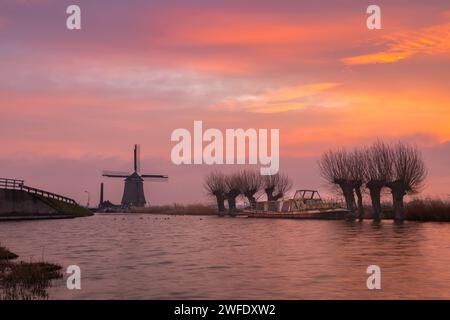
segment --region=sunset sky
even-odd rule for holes
[[[326,194],[327,190],[318,173],[316,158],[329,148],[340,146],[352,147],[372,143],[378,137],[388,141],[401,139],[416,144],[422,149],[430,173],[423,194],[450,198],[450,0],[369,1],[233,0],[121,1],[1,0],[0,7],[0,177],[24,178],[27,184],[63,194],[85,203],[87,190],[91,192],[91,203],[98,203],[99,182],[105,181],[106,198],[120,203],[123,185],[120,180],[110,180],[101,177],[102,170],[131,171],[133,143],[142,144],[142,173],[164,173],[170,176],[169,182],[149,182],[145,187],[148,200],[153,204],[207,201],[202,186],[203,175],[215,169],[234,170],[233,166],[175,166],[170,159],[172,130],[179,128],[192,129],[194,120],[202,120],[205,128],[280,128],[280,171],[290,174],[296,188],[318,188]],[[69,31],[66,27],[66,9],[71,3],[81,6],[82,30]],[[382,30],[368,30],[366,9],[369,4],[378,4],[382,11]]]

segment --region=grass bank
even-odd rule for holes
[[[48,299],[48,289],[51,285],[52,280],[62,278],[62,267],[56,264],[45,262],[12,262],[19,256],[0,245],[0,300],[23,300],[44,299]]]
[[[39,198],[45,203],[46,203],[53,208],[59,212],[59,214],[66,214],[70,215],[74,217],[81,217],[92,216],[93,214],[90,210],[77,204],[73,204],[65,202],[55,199],[44,197],[39,195],[35,195]]]

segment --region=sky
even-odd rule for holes
[[[296,188],[317,188],[325,194],[330,191],[320,177],[317,166],[317,157],[330,148],[368,145],[380,138],[386,141],[402,140],[417,145],[422,152],[430,174],[421,195],[450,198],[450,1],[375,1],[381,8],[382,30],[368,30],[366,24],[368,3],[361,1],[239,0],[209,1],[149,1],[1,0],[0,8],[0,177],[23,178],[28,185],[63,194],[85,204],[88,191],[91,195],[91,204],[98,202],[100,181],[105,183],[105,197],[116,203],[120,202],[123,186],[120,180],[102,178],[102,170],[128,171],[132,169],[133,144],[140,143],[142,173],[169,174],[168,182],[146,182],[145,187],[147,199],[152,204],[210,202],[202,187],[203,176],[214,170],[234,171],[236,166],[174,165],[169,157],[174,144],[170,140],[171,132],[179,127],[193,130],[193,120],[202,120],[204,128],[280,128],[280,171],[289,174]],[[66,27],[66,8],[72,4],[80,5],[82,29],[69,31]]]

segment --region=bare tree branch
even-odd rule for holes
[[[263,187],[265,192],[267,196],[267,201],[276,201],[284,197],[287,192],[292,188],[292,182],[287,175],[278,173],[274,175],[269,175],[263,176],[262,180]]]
[[[252,170],[243,170],[239,172],[239,177],[238,177],[240,189],[241,193],[247,198],[250,204],[252,209],[256,209],[256,199],[255,195],[261,190],[263,181],[259,172]]]
[[[427,175],[427,171],[423,160],[418,148],[402,142],[398,142],[397,144],[391,147],[392,167],[392,173],[390,181],[386,184],[391,190],[393,200],[395,221],[402,222],[404,219],[404,208],[403,200],[405,195],[417,193],[422,187]]]
[[[351,163],[349,153],[344,149],[337,149],[325,152],[319,160],[318,163],[321,175],[326,182],[331,185],[337,185],[341,188],[346,204],[348,210],[354,211],[355,206],[355,202],[353,188],[353,181],[352,183],[353,176],[349,164]]]

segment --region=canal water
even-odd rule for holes
[[[78,265],[81,269],[81,290],[67,290],[65,279],[57,280],[49,291],[50,299],[279,299],[409,299],[425,298],[450,299],[450,224],[409,222],[399,226],[387,221],[376,227],[369,222],[277,220],[188,216],[138,215],[98,215],[92,217],[69,220],[56,220],[0,223],[0,242],[27,262],[43,260],[61,264],[66,268],[70,265]],[[367,277],[366,270],[369,265],[378,265],[381,269],[381,290],[368,290],[366,284]]]

